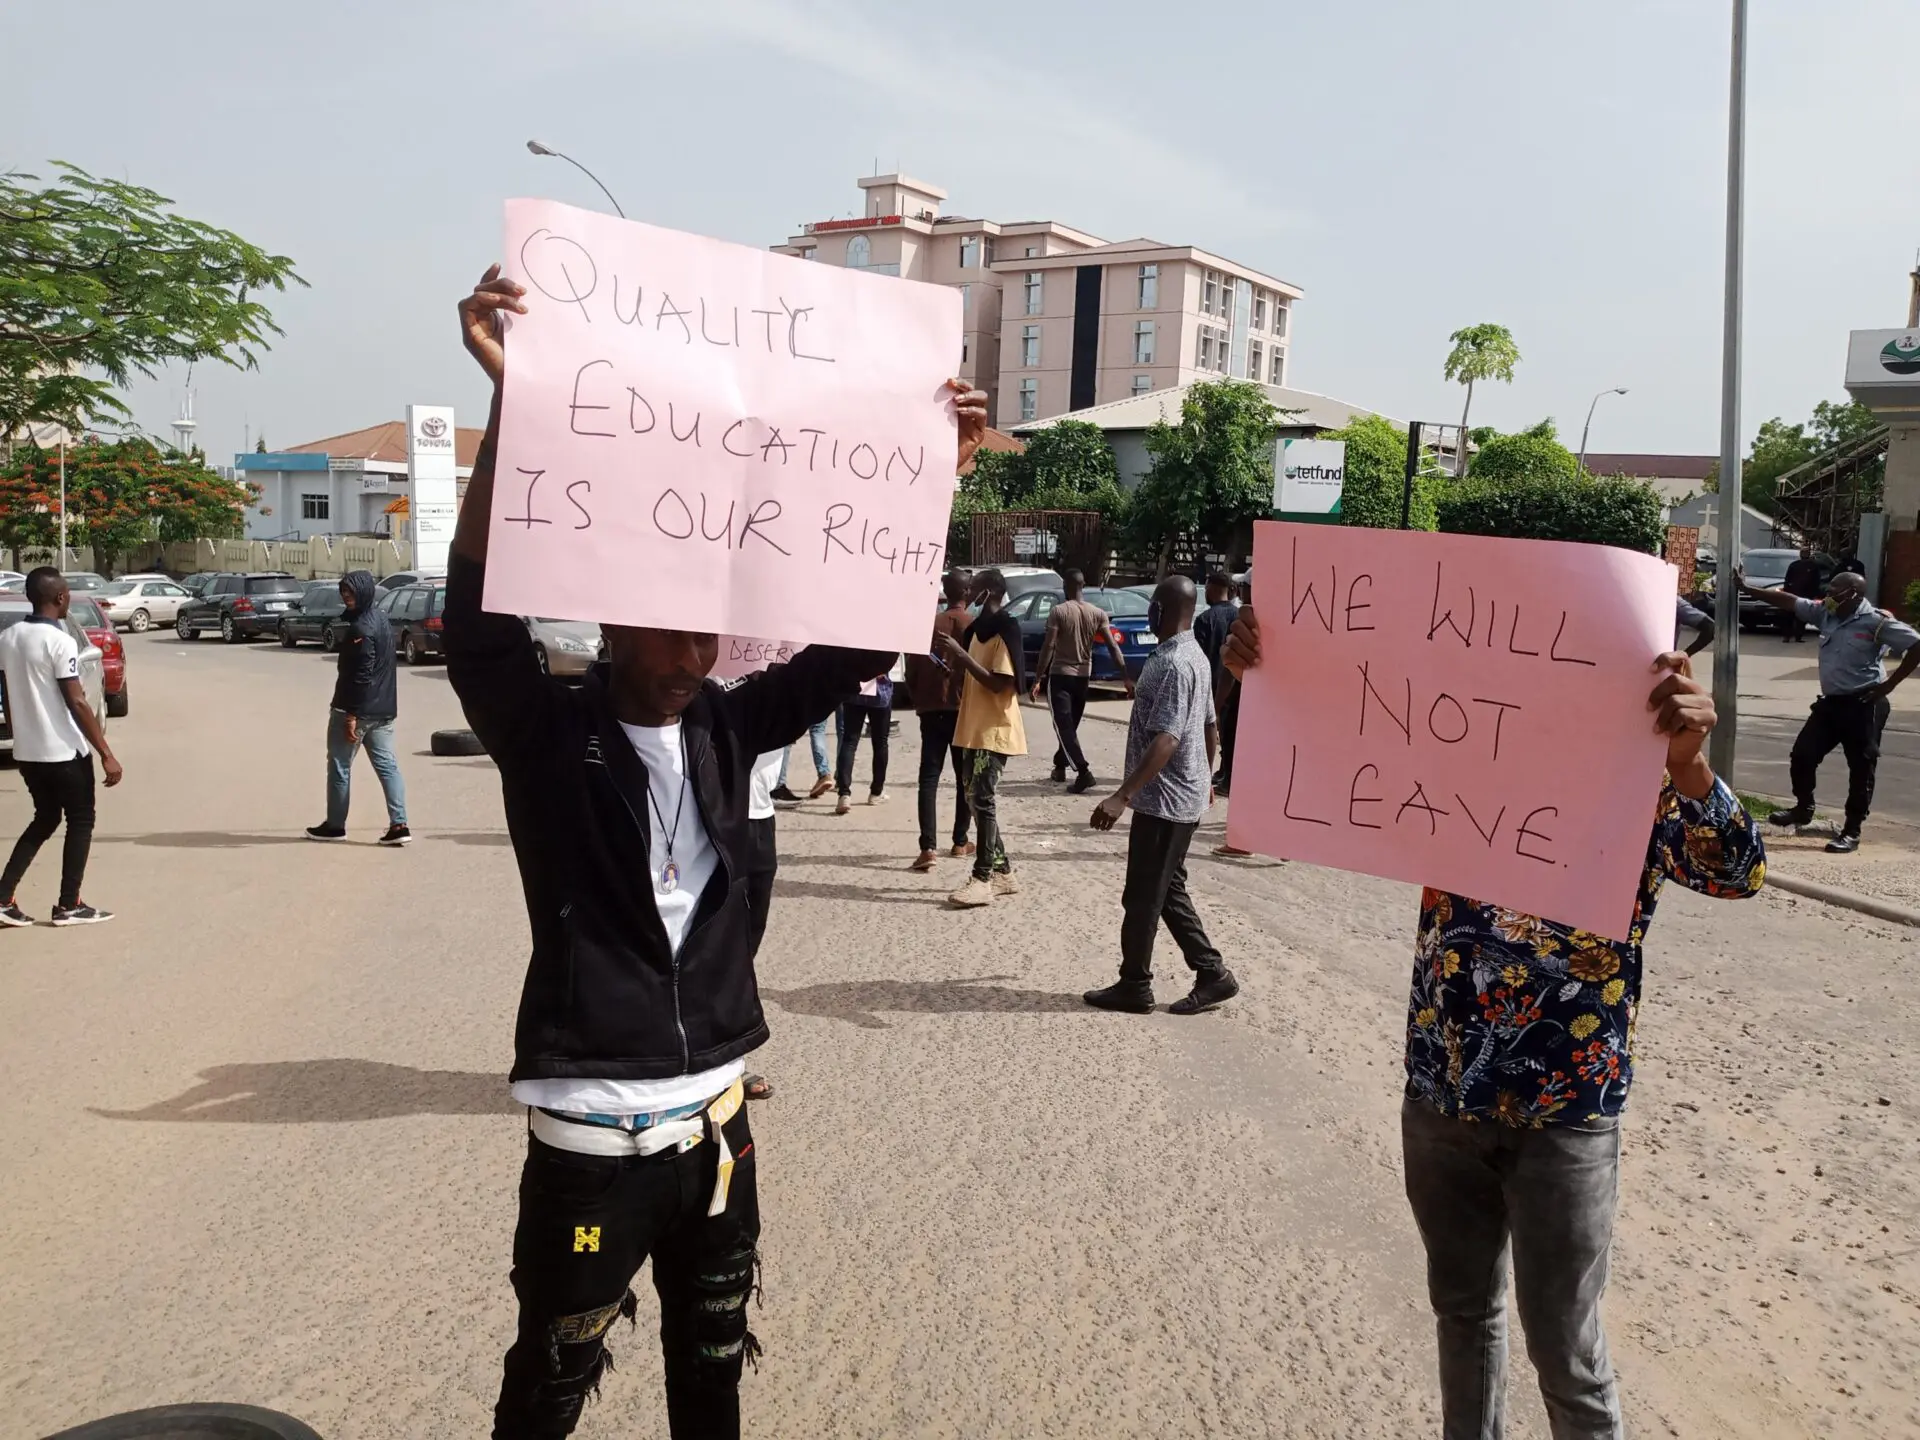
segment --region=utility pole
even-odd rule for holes
[[[68,527],[67,522],[66,478],[65,460],[66,456],[66,432],[63,425],[59,445],[59,551],[55,568],[64,570],[66,565]]]
[[[1743,559],[1740,548],[1743,510],[1740,417],[1745,95],[1748,0],[1733,0],[1729,103],[1729,128],[1719,502],[1719,552],[1717,566],[1713,697],[1718,719],[1708,745],[1711,767],[1731,788],[1735,782],[1739,655],[1738,586],[1732,575]]]

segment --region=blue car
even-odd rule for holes
[[[1111,616],[1113,632],[1125,659],[1127,679],[1137,679],[1147,658],[1159,642],[1148,627],[1148,597],[1129,590],[1089,588],[1082,592],[1083,599]],[[1060,590],[1033,591],[1010,600],[1006,610],[1021,626],[1027,673],[1032,678],[1044,643],[1047,621],[1054,605],[1065,598]],[[1104,641],[1095,643],[1092,658],[1092,679],[1097,682],[1117,683],[1122,678]]]

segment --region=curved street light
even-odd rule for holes
[[[1591,402],[1583,431],[1576,471],[1577,475],[1585,472],[1585,459],[1593,415],[1599,399],[1608,394],[1625,395],[1629,391],[1624,387],[1612,387],[1597,393]]]
[[[613,206],[620,218],[625,218],[624,211],[608,189],[594,174],[578,161],[563,153],[545,146],[536,140],[529,139],[526,143],[528,151],[537,156],[543,156],[563,159],[587,176],[602,192]]]

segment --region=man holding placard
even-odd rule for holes
[[[812,646],[727,691],[707,679],[719,652],[715,633],[604,623],[610,659],[576,692],[541,676],[524,627],[512,615],[483,609],[507,367],[500,317],[527,314],[527,289],[492,268],[461,306],[463,341],[495,384],[494,404],[453,544],[445,619],[450,678],[472,726],[496,761],[534,938],[516,1032],[513,1096],[528,1107],[529,1136],[513,1251],[519,1322],[495,1412],[494,1440],[567,1436],[608,1365],[603,1341],[619,1317],[634,1318],[633,1277],[649,1258],[660,1303],[669,1429],[674,1437],[737,1437],[742,1362],[757,1350],[746,1319],[758,1261],[757,1160],[742,1098],[743,1057],[767,1039],[752,962],[759,918],[749,909],[751,772],[762,757],[792,742],[892,662],[892,652]],[[987,396],[948,381],[963,464],[984,435]],[[523,567],[515,583],[538,590],[539,575]],[[528,497],[502,495],[503,511]]]
[[[1631,1029],[1640,997],[1643,940],[1666,879],[1712,897],[1741,898],[1757,893],[1764,877],[1764,850],[1753,820],[1707,764],[1702,747],[1716,720],[1712,699],[1681,654],[1662,654],[1649,667],[1657,676],[1645,705],[1665,743],[1665,770],[1630,926],[1619,941],[1571,925],[1430,888],[1423,891],[1409,1014],[1402,1134],[1407,1194],[1426,1248],[1430,1300],[1436,1315],[1444,1434],[1450,1437],[1499,1437],[1505,1404],[1507,1263],[1511,1252],[1521,1322],[1556,1440],[1624,1436],[1617,1388],[1601,1323],[1619,1175],[1621,1116],[1631,1078]],[[1261,665],[1261,629],[1253,607],[1246,606],[1232,627],[1226,665],[1242,679]],[[1311,686],[1327,677],[1293,674],[1290,683]]]

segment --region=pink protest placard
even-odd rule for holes
[[[543,201],[513,200],[507,204],[503,271],[527,287],[528,314],[511,319],[485,597],[490,610],[884,649],[919,648],[941,570],[955,480],[956,425],[943,383],[959,364],[962,302],[957,290],[819,264]]]
[[[1622,939],[1629,929],[1657,804],[1666,748],[1645,702],[1658,680],[1651,661],[1672,647],[1674,570],[1656,558],[1606,546],[1264,522],[1255,525],[1255,599],[1263,662],[1245,677],[1228,839],[1249,850],[1419,883]]]
[[[802,646],[786,641],[723,634],[718,637],[717,661],[709,673],[713,678],[723,680],[742,678],[775,664],[788,664]]]

